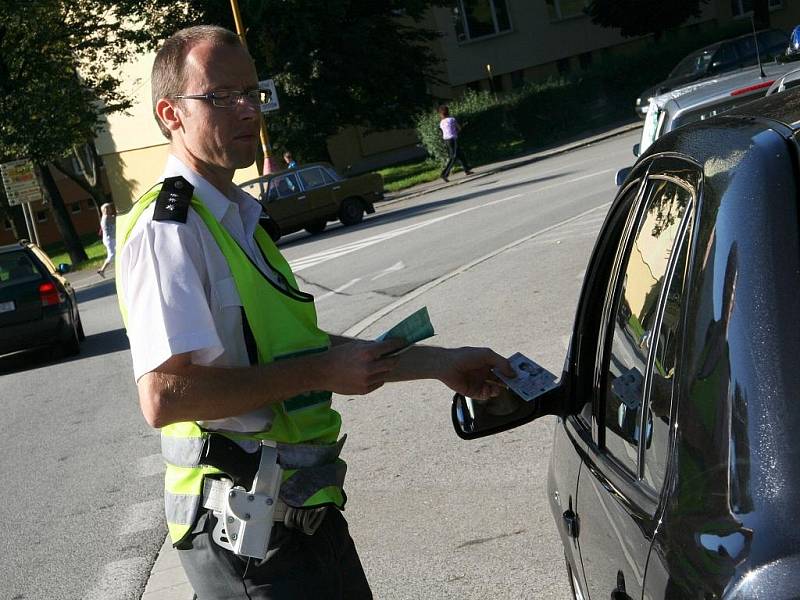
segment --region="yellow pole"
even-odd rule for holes
[[[260,135],[262,146],[262,150],[269,170],[271,170],[271,155],[269,139],[266,123],[263,115],[259,110],[260,126]],[[230,0],[237,34],[238,34],[244,47],[247,48],[244,28],[241,15],[238,4],[238,0]],[[259,173],[263,174],[264,165],[260,163],[257,167]]]

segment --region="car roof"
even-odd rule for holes
[[[16,243],[4,245],[0,245],[0,253],[6,253],[25,249],[29,242],[22,240]]]

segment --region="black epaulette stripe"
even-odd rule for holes
[[[155,208],[153,216],[153,221],[170,221],[186,223],[189,208],[194,188],[188,181],[181,176],[164,178],[161,189],[155,203]]]

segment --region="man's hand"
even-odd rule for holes
[[[495,379],[491,371],[496,368],[505,375],[513,377],[515,373],[508,360],[487,348],[464,347],[452,349],[440,349],[436,362],[436,378],[454,391],[466,396],[480,400],[496,396],[505,385]]]
[[[380,342],[358,341],[336,344],[324,353],[319,355],[322,371],[321,376],[325,384],[324,389],[344,395],[361,395],[369,393],[381,387],[387,380],[387,375],[396,367],[398,359],[394,357],[385,357],[385,355],[406,346],[405,340],[393,339]]]

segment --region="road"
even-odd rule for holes
[[[630,162],[635,132],[552,158],[399,203],[379,205],[377,212],[355,228],[333,227],[315,239],[299,233],[280,242],[304,289],[316,295],[321,326],[332,332],[374,337],[422,305],[428,306],[437,335],[431,343],[443,345],[490,345],[505,356],[520,350],[556,372],[561,369],[584,269],[595,237],[615,191],[613,171]],[[0,362],[5,417],[1,425],[5,558],[0,568],[3,597],[18,599],[139,598],[164,535],[158,434],[147,427],[138,411],[127,345],[110,283],[81,291],[79,298],[87,339],[77,359],[54,361],[38,354]],[[463,443],[452,431],[449,414],[450,392],[434,381],[387,385],[366,398],[335,398],[350,437],[342,455],[349,464],[347,517],[377,598],[567,598],[568,590],[558,536],[546,502],[546,471],[553,424],[550,418],[483,440]]]

